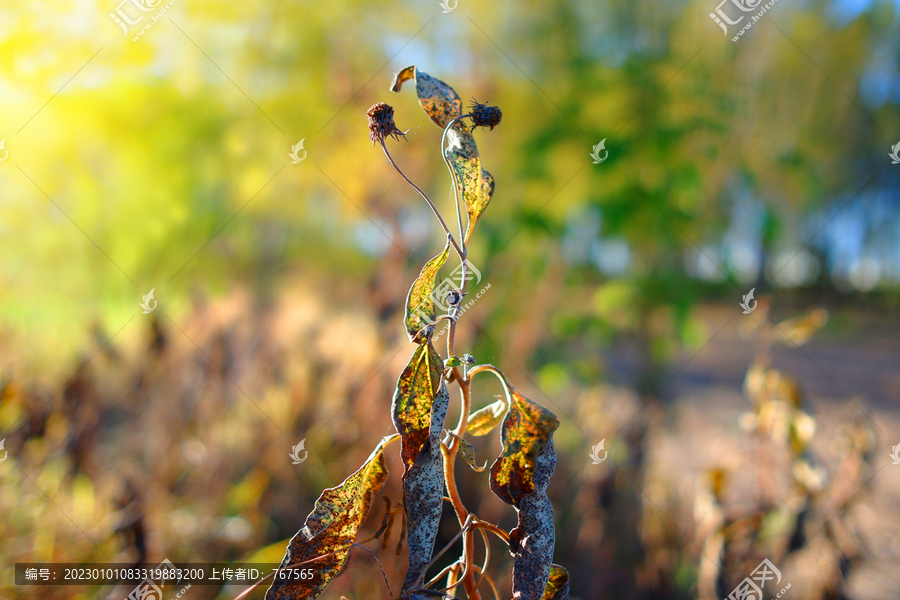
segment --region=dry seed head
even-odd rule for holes
[[[395,124],[393,118],[394,111],[393,107],[383,102],[379,102],[370,107],[366,113],[369,118],[368,126],[370,131],[369,137],[373,144],[377,141],[382,143],[386,137],[392,137],[397,140],[406,133],[398,129]]]
[[[499,124],[502,118],[502,111],[496,106],[490,106],[480,103],[473,99],[470,110],[473,122],[475,126],[488,127],[492,130],[495,126]]]

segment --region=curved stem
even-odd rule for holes
[[[490,558],[490,544],[484,529],[479,529],[484,543],[485,557],[480,576],[475,585],[476,589],[479,587],[484,577]]]
[[[507,544],[509,543],[509,535],[504,531],[492,523],[486,521],[476,520],[472,527],[474,529],[486,530],[493,533]]]
[[[415,189],[420,196],[425,200],[439,221],[448,238],[462,260],[465,260],[465,252],[459,246],[433,202],[421,188],[408,178],[396,163],[390,154],[383,140],[381,140],[381,146],[384,153],[392,165],[408,184]]]
[[[482,577],[487,581],[493,592],[495,600],[500,600],[500,596],[496,585],[490,577],[485,574],[483,570],[480,572],[481,576],[479,582]],[[477,572],[479,569],[479,567],[473,565],[473,567]]]
[[[482,372],[489,372],[497,376],[501,383],[507,396],[507,400],[511,401],[512,396],[509,384],[504,374],[498,369],[492,365],[488,364],[483,364],[481,365],[477,365],[468,370],[468,380],[470,381],[475,374]]]
[[[465,235],[462,224],[459,188],[455,174],[445,152],[445,143],[447,132],[456,124],[465,118],[472,117],[471,113],[454,118],[448,124],[443,131],[440,148],[442,156],[450,174],[453,187],[456,210],[457,214],[459,231],[461,240],[465,239]],[[463,247],[467,245],[464,242]]]
[[[456,568],[461,564],[457,561],[448,566],[443,569],[428,582],[424,584],[423,588],[429,588],[433,585],[437,583],[439,579],[440,579],[446,575],[452,570],[456,569]]]

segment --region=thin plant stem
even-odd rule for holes
[[[491,577],[486,575],[482,569],[481,576],[487,581],[491,588],[493,592],[495,600],[500,600],[500,596],[497,588]],[[476,571],[480,568],[474,565],[472,566]]]
[[[479,529],[484,543],[485,553],[485,557],[483,565],[481,569],[481,574],[479,578],[476,582],[476,590],[480,585],[483,579],[490,559],[490,546],[489,541],[487,535],[483,529]]]
[[[509,535],[504,531],[495,525],[489,522],[480,520],[476,520],[472,527],[474,529],[486,530],[491,532],[498,536],[503,541],[508,544],[509,542]]]
[[[428,588],[437,583],[439,579],[440,579],[446,575],[452,570],[461,564],[457,561],[448,566],[443,569],[428,582],[423,587]]]
[[[395,162],[387,148],[383,140],[381,140],[381,146],[384,153],[392,165],[403,178],[427,203],[439,221],[442,227],[461,259],[465,261],[465,254],[464,250],[460,248],[453,236],[440,213],[433,202],[421,188],[410,179],[406,175]]]

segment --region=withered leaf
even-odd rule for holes
[[[559,421],[551,411],[519,394],[516,390],[507,384],[512,401],[501,426],[502,452],[491,468],[491,489],[502,500],[517,507],[525,496],[535,491],[535,471],[537,458],[549,443],[552,434],[558,427]]]
[[[452,432],[448,430],[446,432],[448,436],[455,438],[459,441],[459,445],[460,451],[464,459],[474,471],[481,472],[487,467],[487,463],[480,467],[476,464],[474,447],[468,441]]]
[[[409,564],[403,587],[407,589],[417,583],[430,562],[438,529],[443,503],[443,460],[440,448],[440,437],[449,404],[449,396],[446,385],[442,380],[443,362],[429,341],[418,346],[398,381],[392,404],[392,416],[394,424],[401,437],[401,455],[404,465],[403,481],[405,514],[408,520],[407,543],[409,550]]]
[[[404,82],[415,79],[416,85],[416,90],[419,102],[423,109],[436,125],[443,129],[455,118],[462,115],[462,101],[454,89],[442,81],[419,70],[413,65],[405,68],[397,73],[391,87],[392,91],[399,92]]]
[[[336,487],[325,489],[316,502],[313,510],[306,519],[304,525],[290,541],[280,567],[284,568],[299,563],[305,563],[295,568],[312,568],[315,575],[312,579],[299,579],[292,577],[279,578],[277,574],[266,594],[266,600],[316,599],[331,581],[340,574],[347,562],[351,546],[375,496],[388,476],[383,454],[384,447],[394,436],[383,438],[361,468]],[[303,562],[322,557],[312,562]]]
[[[466,432],[474,436],[484,436],[494,429],[497,425],[501,423],[508,408],[508,402],[504,399],[500,399],[470,414],[467,427]]]
[[[444,366],[446,370],[446,368],[463,366],[466,364],[460,358],[455,356],[451,356],[445,361]]]
[[[447,133],[447,148],[442,150],[450,166],[455,186],[464,200],[469,218],[465,239],[468,240],[476,222],[489,203],[494,191],[494,179],[489,173],[481,168],[479,155],[472,132],[465,122],[459,121]],[[455,90],[444,82],[417,69],[413,66],[408,66],[396,74],[391,90],[399,92],[404,82],[415,78],[418,99],[421,106],[434,123],[443,129],[454,119],[462,115],[462,102]]]
[[[549,578],[541,600],[569,600],[569,575],[566,569],[559,565],[555,564],[551,564]]]
[[[431,296],[435,286],[438,272],[449,256],[450,243],[449,238],[443,252],[428,261],[422,269],[420,274],[411,287],[407,296],[405,318],[404,322],[411,342],[416,339],[416,334],[426,326],[434,323],[436,318],[436,310],[434,301]]]
[[[552,437],[546,443],[537,458],[532,479],[534,491],[522,497],[517,507],[518,517],[518,524],[511,537],[517,540],[512,577],[512,600],[541,600],[544,596],[550,576],[555,540],[555,533],[553,509],[545,490],[555,469],[556,457]],[[568,589],[566,585],[566,594],[558,598],[568,597]]]
[[[432,427],[432,411],[435,398],[442,386],[443,361],[429,341],[417,346],[408,364],[399,377],[392,402],[392,419],[395,427],[401,438],[401,455],[404,465],[404,475],[410,470],[421,450],[428,441]],[[443,418],[436,434],[440,434],[443,422]]]
[[[431,429],[412,466],[403,477],[405,507],[408,520],[408,534],[407,543],[409,551],[408,570],[402,587],[407,590],[418,582],[428,566],[433,552],[443,506],[443,458],[440,448],[440,435],[449,405],[449,395],[446,385],[441,381],[440,389],[434,399],[432,410]]]
[[[458,122],[447,133],[447,147],[444,152],[453,172],[460,193],[464,200],[469,219],[465,238],[467,242],[477,221],[488,205],[494,192],[494,179],[490,173],[481,168],[477,146],[471,131],[464,123]]]

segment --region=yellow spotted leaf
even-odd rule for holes
[[[430,562],[438,529],[443,503],[443,460],[440,448],[440,435],[449,405],[449,396],[446,385],[442,379],[443,362],[429,340],[417,346],[407,366],[399,378],[392,403],[392,419],[401,439],[401,458],[404,464],[403,486],[404,490],[404,505],[408,522],[409,564],[402,589],[414,588]]]
[[[293,600],[298,598],[311,599],[317,598],[331,581],[340,574],[346,565],[351,546],[375,496],[385,481],[388,474],[383,455],[384,446],[395,436],[383,438],[361,468],[336,487],[325,489],[316,502],[313,510],[306,519],[304,525],[290,541],[280,568],[311,569],[315,575],[311,578],[295,578],[292,571],[278,572],[266,594],[266,600]]]
[[[417,346],[408,364],[399,377],[392,402],[392,419],[396,429],[401,437],[401,455],[404,465],[404,474],[410,469],[423,446],[427,443],[432,425],[432,410],[434,400],[440,389],[442,382],[443,361],[430,342],[426,342]]]
[[[503,501],[517,507],[524,496],[535,491],[535,485],[533,480],[537,458],[547,445],[553,432],[557,429],[559,423],[556,417],[551,411],[519,394],[512,386],[508,386],[511,398],[510,407],[501,425],[502,451],[500,455],[491,467],[491,489]]]
[[[504,399],[500,399],[470,414],[466,433],[476,436],[483,436],[487,434],[501,423],[508,408],[508,402]]]
[[[415,340],[418,332],[426,326],[434,323],[436,318],[436,309],[432,294],[435,288],[438,271],[445,263],[449,255],[449,238],[442,253],[429,260],[422,269],[420,274],[411,287],[407,296],[405,317],[404,321],[410,340]]]
[[[463,120],[454,124],[447,132],[447,148],[442,150],[453,177],[455,189],[464,200],[469,219],[465,239],[468,240],[476,222],[491,200],[494,190],[494,179],[489,173],[481,168],[477,146],[469,126]],[[455,90],[444,82],[419,70],[414,66],[409,66],[397,73],[391,88],[393,92],[399,92],[405,81],[415,80],[418,99],[423,109],[433,122],[444,130],[452,120],[464,114],[462,108],[462,102]]]
[[[566,569],[559,565],[551,564],[549,579],[546,586],[541,600],[569,600],[569,575]]]
[[[462,115],[462,101],[456,92],[448,85],[442,81],[416,69],[415,65],[404,68],[396,74],[390,90],[399,92],[404,82],[410,80],[416,80],[416,90],[420,105],[433,122],[443,129],[455,118]]]

